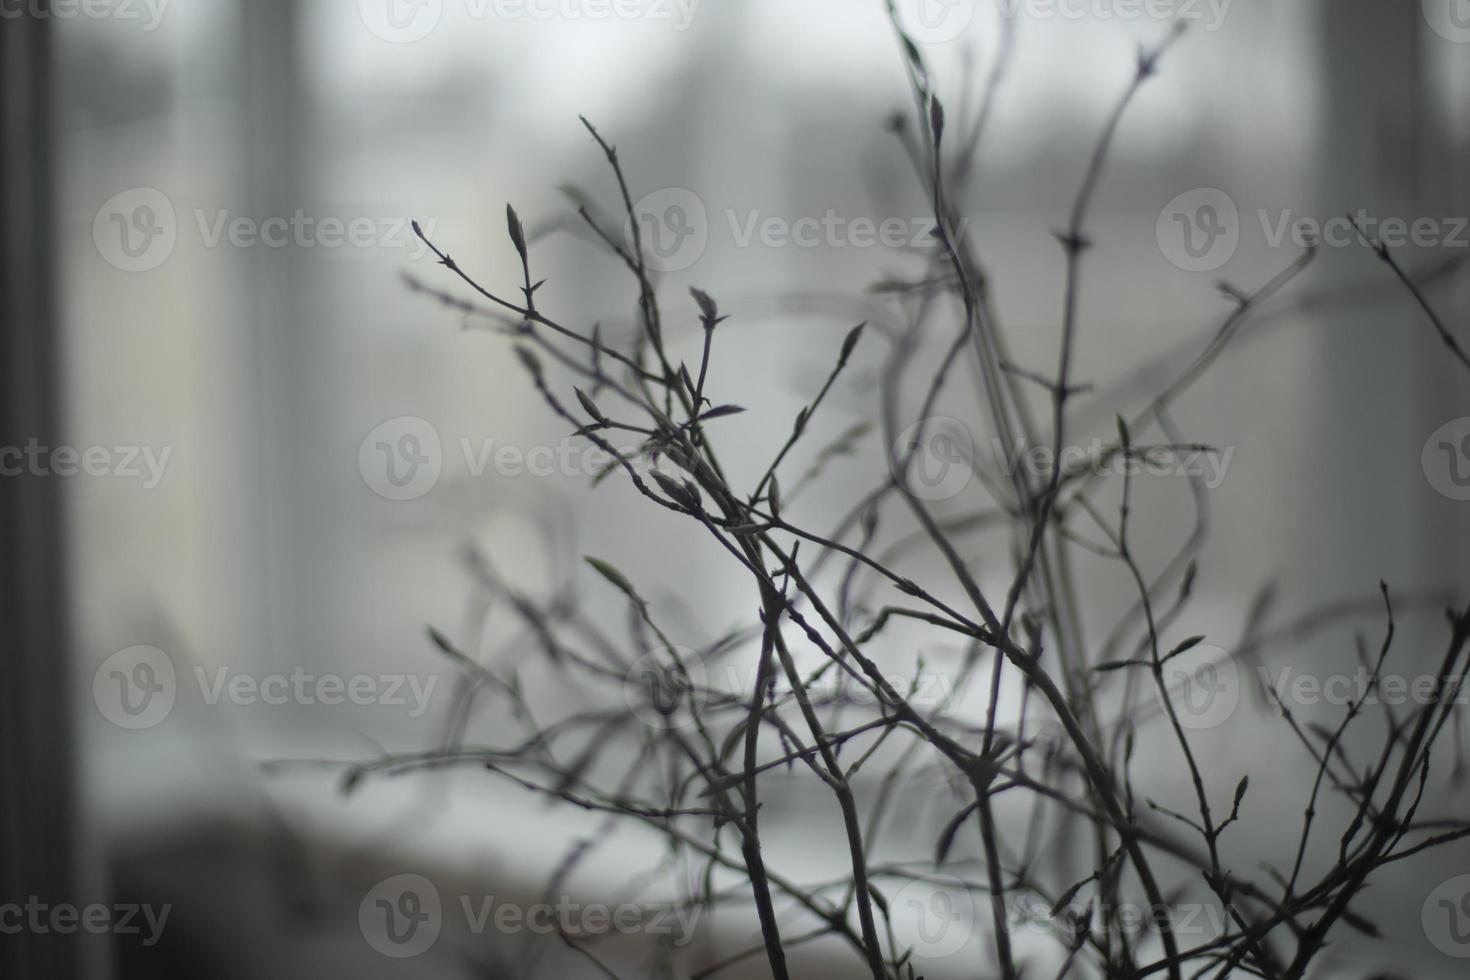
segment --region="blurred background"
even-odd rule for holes
[[[760,473],[859,319],[892,330],[899,318],[868,285],[922,269],[922,253],[828,236],[806,245],[748,233],[765,218],[922,219],[927,201],[888,120],[913,108],[899,50],[879,0],[763,0],[614,3],[460,0],[3,0],[6,446],[75,447],[78,459],[0,479],[6,502],[6,708],[7,896],[54,890],[53,901],[171,905],[161,941],[108,931],[9,943],[16,977],[315,976],[599,976],[558,950],[518,973],[512,944],[459,935],[413,960],[380,955],[359,928],[359,905],[379,881],[406,872],[434,879],[443,895],[535,895],[568,846],[598,825],[478,772],[371,781],[347,797],[330,762],[431,747],[443,734],[457,672],[428,643],[429,624],[492,664],[534,655],[514,613],[482,601],[469,553],[483,556],[525,596],[572,592],[617,608],[580,556],[613,559],[695,644],[709,641],[753,612],[744,574],[692,529],[613,484],[591,493],[589,464],[521,372],[510,345],[405,284],[405,275],[465,295],[408,228],[411,220],[490,288],[513,296],[520,276],[503,213],[511,201],[528,227],[542,304],[566,322],[631,337],[638,297],[624,270],[578,227],[566,187],[618,214],[616,187],[579,114],[618,147],[633,191],[675,237],[660,283],[679,356],[699,356],[692,284],[714,294],[727,314],[710,388],[750,410],[727,423],[733,468]],[[1077,373],[1096,388],[1078,407],[1076,439],[1111,436],[1114,413],[1140,407],[1202,344],[1226,311],[1216,281],[1257,289],[1299,254],[1281,223],[1353,213],[1436,221],[1442,233],[1397,253],[1454,327],[1465,323],[1470,192],[1470,11],[1462,0],[1242,0],[1160,5],[915,0],[899,3],[950,107],[977,103],[1009,22],[1015,40],[971,193],[962,203],[1018,362],[1042,370],[1055,360],[1063,262],[1055,241],[1104,120],[1132,75],[1137,47],[1162,38],[1176,16],[1190,27],[1126,115],[1090,221]],[[1175,414],[1189,438],[1235,449],[1216,488],[1192,631],[1233,640],[1265,583],[1276,583],[1275,623],[1339,598],[1357,604],[1344,629],[1287,651],[1298,667],[1341,654],[1355,627],[1378,637],[1377,581],[1405,597],[1404,656],[1428,664],[1442,651],[1438,604],[1468,582],[1464,485],[1432,470],[1431,434],[1470,414],[1470,387],[1408,295],[1367,248],[1327,245],[1310,271],[1271,304]],[[1340,955],[1415,977],[1459,977],[1464,965],[1427,942],[1419,909],[1444,876],[1416,868],[1386,873],[1370,911],[1385,937]],[[1206,757],[1252,761],[1262,823],[1299,821],[1305,757],[1248,704]],[[800,500],[817,524],[833,521],[884,464],[872,436]],[[573,890],[593,902],[645,868],[661,843],[631,834],[578,871]],[[1188,524],[1189,499],[1176,488],[1139,490],[1154,517],[1140,532],[1144,555],[1168,556]],[[1225,250],[1185,251],[1168,236],[1172,210],[1228,200]],[[826,438],[871,415],[876,354],[827,403]],[[270,696],[271,677],[359,679],[362,696]],[[817,866],[828,810],[775,846]],[[1087,609],[1104,625],[1127,604],[1127,582],[1099,582]],[[748,939],[749,922],[716,920],[701,944]],[[1275,855],[1269,832],[1244,843],[1243,864]]]

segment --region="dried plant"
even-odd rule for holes
[[[508,207],[508,233],[521,263],[517,298],[494,292],[419,231],[456,284],[415,287],[513,337],[526,372],[552,413],[614,460],[608,480],[626,479],[651,505],[696,523],[750,577],[751,622],[704,646],[669,634],[657,609],[613,563],[588,558],[591,568],[628,603],[626,636],[582,614],[568,597],[537,605],[479,562],[483,587],[516,610],[556,670],[606,693],[601,704],[538,720],[522,689],[523,663],[489,667],[435,630],[431,638],[465,675],[449,738],[432,752],[387,756],[350,768],[348,786],[374,775],[456,765],[478,766],[555,801],[654,830],[668,841],[662,870],[691,869],[681,901],[699,909],[753,907],[760,943],[687,968],[706,978],[765,958],[771,977],[788,978],[797,947],[836,940],[851,951],[847,975],[914,979],[924,967],[895,921],[897,896],[934,895],[941,878],[985,924],[983,952],[963,962],[966,976],[1303,977],[1339,927],[1375,930],[1352,906],[1376,870],[1470,834],[1467,822],[1420,817],[1465,666],[1470,611],[1450,612],[1433,701],[1399,714],[1369,698],[1393,652],[1394,604],[1383,586],[1381,640],[1358,642],[1370,683],[1331,728],[1303,721],[1279,704],[1280,723],[1311,763],[1292,865],[1245,867],[1226,859],[1224,842],[1250,819],[1248,773],[1205,773],[1180,700],[1221,664],[1187,628],[1206,526],[1204,488],[1192,477],[1195,522],[1164,564],[1143,562],[1135,549],[1134,485],[1138,463],[1200,450],[1178,433],[1170,412],[1252,319],[1313,260],[1311,249],[1255,290],[1221,286],[1231,310],[1185,370],[1125,419],[1100,457],[1046,476],[967,459],[991,500],[988,509],[939,513],[915,472],[930,446],[938,407],[962,361],[973,358],[985,427],[1004,444],[1067,446],[1078,385],[1074,357],[1088,218],[1119,123],[1179,32],[1146,51],[1099,137],[1059,241],[1066,259],[1058,358],[1052,374],[1017,367],[958,211],[1006,63],[1003,50],[980,103],[963,120],[946,117],[924,58],[890,9],[918,113],[894,124],[935,213],[939,246],[922,276],[883,282],[874,293],[904,322],[882,356],[877,422],[887,453],[885,473],[843,516],[818,530],[796,523],[784,479],[810,485],[858,433],[813,446],[812,421],[863,347],[864,327],[854,327],[835,349],[830,373],[755,481],[730,480],[717,454],[722,419],[742,410],[708,385],[726,317],[713,296],[692,289],[698,324],[666,320],[618,151],[584,120],[615,178],[622,220],[607,222],[584,199],[579,217],[637,285],[638,338],[622,347],[547,312],[525,229]],[[811,880],[767,860],[783,825],[763,807],[771,780],[806,773],[833,801],[810,817],[841,827],[848,867],[839,879]],[[1135,595],[1104,642],[1084,639],[1076,557],[1081,551],[1113,563]],[[1135,794],[1140,737],[1190,785],[1191,812],[1174,812]],[[465,717],[491,700],[524,731],[519,743],[492,748],[463,741]],[[1269,643],[1295,640],[1344,616],[1309,614],[1288,630],[1263,633],[1257,607],[1230,657],[1247,664]],[[965,652],[939,697],[923,690],[928,668],[909,654],[917,637],[960,645]],[[1376,755],[1354,762],[1346,747],[1377,712],[1386,728]],[[1182,931],[1169,911],[1190,903],[1215,910],[1209,935]],[[1386,249],[1371,243],[1423,305],[1443,341],[1463,360],[1451,333]],[[981,681],[987,710],[975,719],[950,709],[971,677]],[[698,329],[699,364],[675,362],[665,338]],[[554,894],[597,844],[575,841],[547,889]],[[985,542],[988,578],[1008,555],[1008,588],[983,588],[972,553]],[[1351,809],[1346,825],[1329,827],[1318,811],[1331,795]],[[617,975],[579,936],[562,936],[609,977]],[[1118,920],[1126,908],[1154,910],[1145,931]],[[671,949],[650,950],[650,967],[672,975]],[[923,368],[920,350],[937,334],[943,354]],[[1020,922],[1019,908],[1041,908],[1037,921]],[[1039,390],[1050,418],[1033,418]]]

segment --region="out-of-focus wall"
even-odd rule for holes
[[[751,410],[728,423],[731,471],[757,475],[824,372],[843,330],[876,311],[864,287],[917,261],[881,247],[741,244],[752,219],[924,217],[927,204],[886,118],[910,105],[897,46],[878,3],[765,1],[658,6],[668,18],[533,17],[463,0],[190,0],[135,19],[82,17],[63,24],[60,178],[70,441],[135,453],[138,473],[71,483],[73,590],[83,679],[175,676],[166,718],[108,717],[82,689],[90,792],[104,833],[203,811],[253,817],[270,808],[317,820],[365,849],[389,842],[448,858],[483,850],[504,873],[534,880],[582,823],[487,780],[445,782],[431,838],[406,840],[395,828],[419,791],[399,781],[343,802],[318,772],[265,778],[251,760],[283,756],[356,757],[433,743],[455,674],[426,642],[426,623],[468,640],[481,634],[460,549],[473,542],[528,594],[546,594],[589,554],[612,558],[705,642],[752,610],[741,572],[695,533],[616,485],[589,494],[582,458],[520,372],[510,345],[404,286],[403,274],[465,294],[407,229],[412,218],[489,287],[514,296],[519,270],[503,224],[508,200],[531,229],[542,304],[570,322],[628,335],[637,297],[622,270],[581,233],[560,183],[569,181],[614,214],[616,189],[578,113],[618,145],[635,197],[675,188],[705,208],[703,252],[662,279],[678,354],[698,357],[691,284],[712,292],[728,314],[710,388]],[[1312,3],[1237,2],[1193,25],[1124,119],[1090,224],[1078,364],[1097,392],[1082,403],[1076,438],[1108,437],[1116,412],[1140,405],[1142,389],[1118,387],[1145,367],[1151,385],[1181,367],[1226,310],[1214,280],[1256,288],[1296,256],[1270,229],[1313,209],[1415,207],[1413,175],[1360,169],[1350,147],[1446,131],[1418,103],[1425,91],[1453,93],[1467,55],[1411,16],[1383,38]],[[1355,248],[1326,248],[1312,272],[1175,413],[1180,428],[1235,453],[1210,502],[1218,537],[1202,561],[1201,627],[1232,634],[1265,579],[1278,576],[1288,599],[1370,595],[1380,576],[1417,590],[1433,579],[1425,514],[1449,511],[1418,471],[1420,444],[1403,433],[1448,412],[1429,334],[1373,334],[1379,309],[1405,320],[1402,298],[1353,298],[1376,353],[1366,362],[1344,347],[1336,302],[1381,270]],[[1107,114],[1132,72],[1135,48],[1168,30],[1156,19],[1041,16],[1022,4],[1012,61],[965,209],[1018,362],[1041,370],[1055,358],[1063,261],[1054,239]],[[414,677],[425,693],[405,704],[273,705],[231,695],[227,685],[300,669],[315,675]],[[963,29],[920,32],[948,106],[973,101],[1001,41],[996,13],[983,3]],[[1158,229],[1169,204],[1204,188],[1221,192],[1238,211],[1234,254],[1220,264],[1183,262]],[[1435,71],[1397,84],[1373,116],[1399,129],[1355,131],[1344,58],[1366,58],[1378,43],[1428,52]],[[1345,402],[1386,421],[1366,380],[1343,392],[1328,365],[1390,379],[1402,399],[1372,447],[1336,431]],[[813,513],[843,508],[858,475],[882,465],[870,444],[802,502]],[[1139,489],[1161,526],[1188,526],[1188,496],[1168,486]],[[872,410],[870,387],[835,391],[824,435]],[[1347,454],[1357,449],[1402,471],[1365,498]],[[515,658],[513,615],[490,610],[485,655]],[[1095,629],[1129,600],[1127,582],[1099,586]],[[496,463],[498,449],[518,460],[540,446],[547,476]],[[1163,560],[1170,540],[1140,532],[1144,560]],[[602,875],[631,874],[643,854],[630,847]],[[1450,209],[1465,206],[1462,186],[1424,192]],[[821,827],[782,843],[795,860]],[[1322,296],[1310,317],[1291,312],[1291,301]]]

